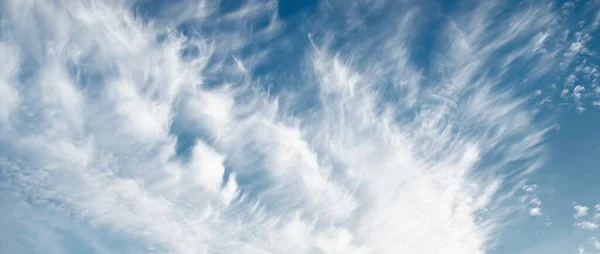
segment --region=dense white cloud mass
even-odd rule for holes
[[[543,138],[552,127],[536,118],[538,112],[514,85],[526,85],[544,77],[566,58],[585,50],[585,37],[577,42],[549,42],[561,36],[556,17],[561,12],[545,2],[506,12],[503,4],[486,1],[444,20],[431,52],[417,56],[430,60],[426,71],[415,58],[419,19],[427,11],[407,3],[376,1],[329,1],[318,5],[319,13],[309,17],[299,37],[284,29],[295,25],[279,18],[277,2],[252,1],[227,9],[215,1],[183,1],[145,6],[145,2],[74,0],[0,0],[0,162],[1,228],[0,252],[66,252],[83,247],[90,252],[225,253],[484,253],[497,244],[494,237],[517,210],[516,194],[535,192],[536,185],[525,185],[527,175],[543,165]],[[530,215],[542,216],[541,200],[531,195],[527,200]],[[580,101],[590,89],[578,85],[564,94]],[[122,249],[107,249],[117,238],[127,242]],[[74,248],[67,235],[77,235],[82,246]],[[371,24],[374,15],[383,20]],[[277,57],[287,51],[290,57]]]

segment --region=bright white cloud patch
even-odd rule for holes
[[[586,206],[578,205],[576,205],[572,208],[576,211],[575,212],[573,215],[574,218],[577,219],[583,217],[587,215],[589,211],[589,208]]]
[[[541,212],[541,208],[537,207],[534,207],[529,210],[529,214],[532,216],[539,216],[543,215],[542,210]]]
[[[542,216],[542,201],[534,194],[538,185],[524,185],[529,175],[544,165],[544,139],[553,126],[539,119],[539,112],[519,90],[539,83],[558,66],[586,52],[588,38],[583,34],[573,42],[560,41],[562,30],[557,21],[562,11],[543,2],[516,9],[499,2],[481,2],[471,8],[460,8],[440,19],[427,49],[415,42],[427,28],[421,19],[430,11],[423,6],[393,1],[329,1],[305,8],[315,15],[283,15],[284,3],[273,1],[248,1],[238,5],[225,1],[124,1],[10,0],[0,2],[0,187],[2,215],[0,253],[37,252],[38,239],[52,252],[191,253],[487,253],[501,241],[499,237],[520,207],[517,200],[520,191],[531,216]],[[582,103],[593,89],[585,84],[565,87],[561,95]],[[577,220],[577,228],[597,229],[597,222]],[[586,215],[589,208],[577,205],[575,219]],[[13,234],[18,229],[28,233]]]

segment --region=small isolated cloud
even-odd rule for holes
[[[589,210],[588,206],[576,205],[574,206],[575,214],[574,213],[573,216],[575,219],[578,219],[588,214]]]
[[[584,90],[585,92],[585,87],[581,86],[582,85],[577,85],[573,90],[572,96],[574,97],[575,101],[580,101],[583,95]]]
[[[584,91],[585,91],[585,87],[581,86],[582,85],[578,85],[574,88],[573,93],[576,94],[580,93]]]
[[[581,229],[586,229],[590,230],[593,229],[597,229],[600,225],[599,225],[596,223],[589,221],[581,221],[576,223],[575,222],[574,226],[577,227]]]
[[[534,207],[529,210],[529,214],[532,216],[539,216],[543,215],[543,214],[540,207]]]
[[[573,43],[572,43],[569,49],[574,52],[580,52],[584,46],[583,45],[583,44],[579,42],[575,42]]]

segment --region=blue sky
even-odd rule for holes
[[[600,253],[600,133],[600,1],[460,1],[310,0],[304,1],[112,0],[0,0],[0,138],[0,253],[561,253]]]

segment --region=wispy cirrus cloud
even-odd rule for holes
[[[228,8],[208,1],[179,1],[168,6],[147,2],[81,1],[3,1],[0,56],[6,62],[0,69],[0,189],[17,208],[0,207],[10,219],[0,221],[10,229],[1,231],[4,235],[23,226],[40,235],[56,236],[62,227],[27,221],[34,217],[62,225],[71,234],[90,234],[81,244],[96,252],[125,251],[98,248],[115,240],[102,234],[102,229],[130,240],[133,252],[220,253],[384,253],[388,252],[441,253],[484,253],[497,244],[496,237],[519,207],[514,195],[535,187],[525,185],[527,175],[544,164],[544,138],[552,125],[537,119],[537,110],[517,91],[553,70],[548,66],[561,61],[546,43],[556,37],[557,10],[546,4],[531,4],[514,11],[500,3],[483,3],[431,19],[438,32],[427,49],[416,50],[420,27],[430,24],[419,20],[427,10],[417,4],[386,2],[322,2],[318,13],[305,17],[301,30],[279,17],[277,1],[252,1]],[[2,246],[3,250],[29,250],[36,239],[22,239]],[[531,199],[530,215],[542,215],[539,198]],[[72,245],[53,243],[56,252],[76,251]],[[513,77],[528,77],[522,83]],[[279,61],[292,64],[278,67]]]

